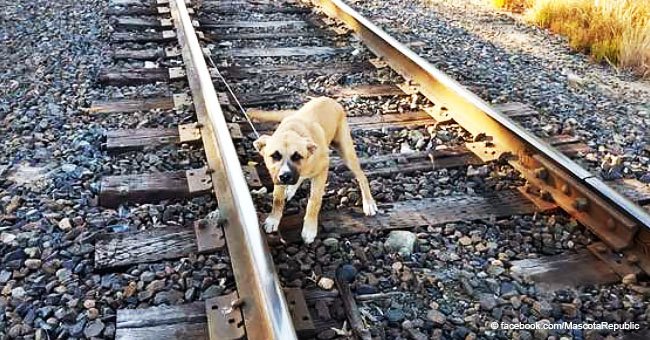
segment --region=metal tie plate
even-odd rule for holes
[[[187,179],[189,192],[204,192],[212,190],[212,183],[211,176],[209,175],[206,167],[202,167],[204,168],[188,170],[186,172],[186,177]]]
[[[179,67],[175,67],[173,68],[169,68],[169,78],[172,79],[177,79],[184,78],[186,75],[185,71],[183,68]]]
[[[167,58],[171,58],[176,57],[181,55],[181,51],[176,47],[166,47],[165,50],[165,55]]]
[[[178,110],[186,108],[192,105],[192,101],[190,97],[187,94],[181,93],[177,94],[173,94],[172,99],[173,97],[174,108]]]
[[[224,247],[226,243],[221,223],[216,219],[212,218],[200,219],[194,223],[194,228],[197,241],[198,253],[208,253],[213,252]]]
[[[206,313],[208,321],[208,326],[209,338],[222,340],[229,339],[242,339],[245,335],[245,329],[241,309],[233,305],[239,301],[239,296],[235,290],[232,293],[208,299],[205,301],[206,307]]]
[[[162,32],[162,37],[166,39],[171,38],[177,37],[175,31],[171,30],[165,30],[163,31]]]
[[[315,327],[301,288],[283,288],[285,295],[296,332],[300,335],[301,338],[310,338],[314,336],[315,331]]]
[[[183,124],[178,126],[179,132],[179,139],[181,143],[187,142],[196,141],[201,139],[201,133],[199,128],[197,128],[197,123],[191,123],[189,124]]]

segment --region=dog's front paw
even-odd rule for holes
[[[264,224],[264,230],[268,233],[272,233],[276,231],[277,231],[279,225],[280,219],[277,218],[273,216],[268,216],[265,221]]]
[[[378,208],[373,198],[369,200],[364,200],[363,203],[363,210],[366,216],[373,216],[378,212]]]
[[[302,229],[301,236],[305,244],[309,244],[313,242],[314,241],[317,234],[317,226],[316,224],[312,224],[305,222]]]

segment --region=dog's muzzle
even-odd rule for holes
[[[299,176],[296,174],[292,172],[287,172],[283,173],[280,173],[278,177],[280,184],[285,185],[293,185],[297,183]]]
[[[278,175],[278,180],[280,184],[285,185],[293,185],[297,183],[299,176],[297,169],[294,165],[287,161],[282,166]]]

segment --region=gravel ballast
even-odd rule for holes
[[[98,196],[102,176],[178,170],[204,166],[205,162],[202,150],[192,146],[168,147],[111,155],[101,148],[106,130],[122,128],[162,128],[176,126],[191,119],[192,113],[159,110],[126,114],[93,114],[86,111],[93,101],[166,95],[186,90],[186,84],[181,83],[120,87],[102,86],[97,82],[100,71],[105,68],[141,67],[111,60],[111,55],[116,47],[109,42],[113,30],[105,13],[107,1],[59,1],[55,3],[39,0],[3,4],[0,31],[0,183],[0,339],[50,339],[89,338],[112,339],[116,331],[116,311],[123,308],[145,308],[161,304],[175,305],[209,298],[235,289],[227,251],[153,263],[132,265],[117,270],[95,271],[94,244],[100,233],[120,233],[170,226],[185,226],[215,210],[216,202],[212,194],[186,200],[169,200],[153,204],[123,205],[115,210],[99,207]]]

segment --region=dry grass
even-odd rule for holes
[[[519,10],[525,8],[525,15],[526,19],[567,37],[572,48],[590,54],[598,61],[605,61],[621,67],[630,69],[641,76],[650,77],[650,0],[492,0],[495,6],[512,10]]]
[[[531,5],[534,0],[492,0],[493,7],[505,9],[516,12],[521,12],[527,8],[531,6]]]

